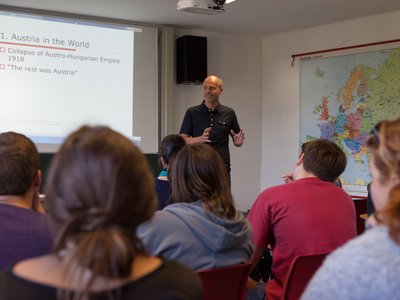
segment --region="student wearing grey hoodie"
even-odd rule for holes
[[[157,212],[151,220],[138,228],[138,234],[148,251],[153,255],[158,255],[168,259],[176,260],[195,270],[199,270],[215,268],[238,264],[249,260],[253,252],[252,237],[249,223],[243,215],[235,209],[227,175],[223,162],[218,153],[207,144],[188,144],[179,152],[170,168],[170,175],[172,187],[172,193],[171,198],[174,203]]]

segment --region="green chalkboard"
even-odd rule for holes
[[[43,189],[45,184],[47,171],[51,162],[51,160],[54,154],[45,153],[41,153],[40,156],[42,175],[42,183],[41,187],[40,192],[43,193]],[[145,154],[146,157],[148,161],[150,167],[155,177],[158,175],[161,169],[158,163],[158,154]]]

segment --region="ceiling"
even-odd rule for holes
[[[85,15],[127,20],[154,24],[171,25],[194,29],[227,33],[257,35],[259,36],[288,31],[307,28],[391,11],[400,10],[400,0],[240,0],[226,5],[226,10],[223,14],[211,15],[196,14],[177,11],[177,0],[29,0],[0,0],[0,5],[6,5]]]

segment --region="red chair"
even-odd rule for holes
[[[360,215],[368,213],[367,212],[367,198],[365,197],[359,196],[361,197],[352,196],[352,197],[356,212],[356,221],[357,231],[357,235],[359,235],[363,233],[365,229],[365,220],[360,217]]]
[[[287,300],[298,300],[303,292],[309,281],[312,277],[315,272],[321,265],[327,254],[323,254],[298,256],[294,259],[289,270],[286,282],[283,289],[283,295],[282,299]]]
[[[245,299],[246,286],[252,262],[247,262],[242,264],[220,268],[197,271],[197,273],[201,278],[203,285],[203,300],[219,300],[223,299],[236,300],[241,300]]]

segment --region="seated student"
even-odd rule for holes
[[[334,143],[327,140],[317,139],[305,144],[293,172],[293,182],[269,188],[261,193],[248,214],[253,230],[253,240],[256,248],[252,261],[258,261],[264,250],[271,244],[273,261],[270,280],[266,283],[266,291],[267,299],[280,299],[288,270],[294,258],[299,255],[316,254],[329,252],[343,244],[350,239],[356,236],[356,228],[355,209],[352,200],[346,192],[332,183],[344,170],[346,165],[346,157],[342,150]]]
[[[39,190],[41,180],[40,159],[37,149],[33,142],[24,135],[13,132],[0,133],[0,250],[0,268],[23,259],[29,258],[46,254],[50,252],[52,243],[52,236],[47,223],[47,219],[45,215],[40,213]]]
[[[169,200],[171,193],[171,185],[169,181],[167,176],[168,168],[171,162],[178,152],[180,150],[186,145],[186,140],[180,135],[176,134],[172,134],[166,136],[161,142],[159,152],[159,158],[162,169],[161,173],[159,175],[155,180],[155,188],[158,198],[159,204],[158,209],[160,210],[169,204]]]
[[[281,177],[283,178],[285,183],[293,182],[294,181],[293,174],[294,173],[290,172],[285,174]],[[342,183],[340,177],[336,177],[332,182],[334,185],[339,187],[342,188]],[[304,153],[305,149],[309,144],[310,143],[303,143],[301,146],[301,152]]]
[[[195,270],[215,268],[238,264],[249,260],[253,250],[251,239],[251,232],[249,224],[243,215],[235,210],[233,200],[228,181],[228,175],[221,157],[213,148],[205,144],[196,143],[187,145],[178,153],[170,169],[170,175],[172,187],[172,199],[174,203],[167,206],[161,211],[157,211],[151,221],[139,227],[138,232],[139,236],[151,254],[161,256],[165,258],[177,260]]]
[[[375,226],[329,255],[321,267],[314,276],[303,294],[302,299],[399,299],[400,282],[398,276],[400,269],[400,118],[392,121],[384,121],[368,140],[366,144],[372,155],[369,167],[372,177],[371,192],[376,211],[376,219]]]
[[[148,255],[140,240],[136,237],[135,232],[138,225],[151,218],[157,205],[153,184],[153,177],[144,156],[131,141],[107,127],[89,127],[85,126],[70,135],[52,161],[46,184],[46,196],[48,215],[55,234],[55,241],[52,253],[43,257],[25,260],[0,273],[0,284],[1,298],[8,299],[179,299],[201,299],[201,282],[193,271],[177,263]]]

